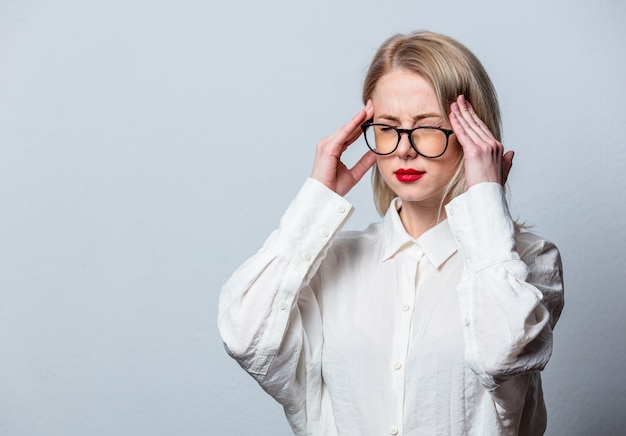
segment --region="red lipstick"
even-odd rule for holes
[[[424,171],[420,171],[413,169],[402,169],[402,168],[395,171],[395,175],[397,179],[401,182],[405,183],[409,183],[414,182],[420,179],[425,173]]]

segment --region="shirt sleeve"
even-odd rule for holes
[[[447,215],[463,261],[463,273],[458,289],[466,348],[465,353],[466,362],[498,404],[506,409],[511,401],[521,401],[519,387],[512,378],[543,369],[549,360],[552,349],[552,332],[563,306],[562,266],[559,253],[554,244],[530,233],[516,233],[504,196],[502,187],[495,183],[483,183],[474,186],[446,206]],[[509,395],[505,383],[516,391],[516,395]]]
[[[272,233],[258,252],[239,267],[222,288],[218,312],[218,327],[228,353],[271,395],[283,405],[295,431],[306,424],[305,399],[313,393],[305,390],[321,390],[321,320],[314,292],[309,284],[337,233],[354,210],[350,203],[314,179],[308,179],[281,219],[279,227]],[[307,406],[315,408],[315,403]]]

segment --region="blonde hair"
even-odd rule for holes
[[[478,116],[482,119],[498,141],[501,141],[501,122],[499,105],[494,87],[481,63],[472,52],[459,42],[447,36],[427,31],[419,31],[406,35],[395,35],[383,43],[375,55],[364,80],[362,97],[364,104],[369,100],[380,78],[393,70],[403,70],[419,74],[432,84],[445,120],[449,123],[448,114],[450,105],[462,93],[471,103]],[[396,195],[384,181],[376,165],[372,174],[372,182],[376,207],[380,214],[384,215]],[[440,206],[440,213],[445,204],[466,190],[463,158],[461,156],[453,176],[444,189]]]

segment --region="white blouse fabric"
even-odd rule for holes
[[[500,185],[493,183],[478,184],[446,205],[448,219],[416,239],[407,234],[396,211],[402,204],[397,198],[382,221],[361,232],[338,232],[353,211],[351,204],[316,181],[309,178],[261,250],[242,265],[223,287],[220,297],[218,326],[228,352],[283,407],[295,435],[541,435],[547,423],[540,374],[552,352],[552,331],[564,304],[560,256],[554,245],[529,232],[516,233]]]

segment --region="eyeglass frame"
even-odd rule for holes
[[[371,119],[361,124],[361,128],[363,133],[366,144],[372,152],[378,155],[385,156],[390,155],[396,151],[401,140],[401,135],[406,132],[410,145],[418,154],[426,158],[433,159],[441,157],[447,150],[450,135],[454,133],[454,131],[450,129],[446,129],[434,126],[419,126],[412,129],[405,129],[381,123],[374,123],[372,119]],[[414,143],[412,137],[412,133],[420,129],[431,129],[438,130],[444,133],[446,137],[446,144],[443,150],[439,155],[431,156],[426,155],[420,152]],[[384,126],[393,129],[397,134],[398,140],[393,150],[387,153],[381,153],[372,148],[367,140],[366,129],[373,126]]]

